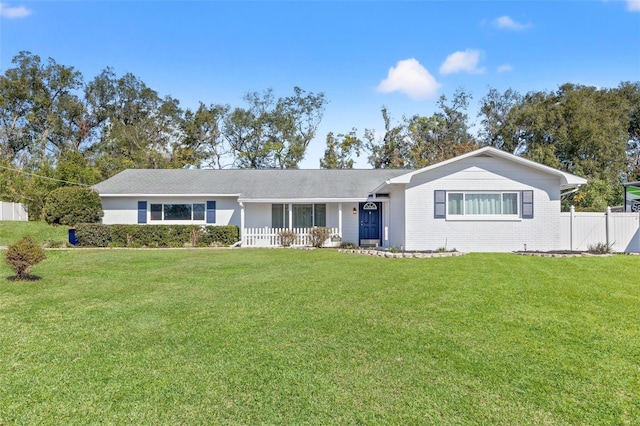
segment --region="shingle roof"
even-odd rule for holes
[[[156,169],[128,169],[93,187],[100,195],[194,195],[198,194],[221,195],[239,195],[239,199],[295,199],[328,198],[353,199],[366,198],[369,192],[389,179],[409,172],[409,170],[374,169],[368,170],[278,170],[226,169],[222,170]]]
[[[452,163],[458,162],[467,158],[488,156],[502,159],[513,162],[521,166],[531,168],[560,177],[561,181],[560,188],[563,189],[575,188],[587,183],[586,179],[527,159],[498,149],[490,146],[487,146],[450,159],[415,170],[409,170],[399,178],[393,179],[391,183],[406,183],[410,182],[413,176],[422,173],[442,167]]]

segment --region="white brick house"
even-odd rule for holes
[[[292,229],[302,236],[313,226],[332,227],[332,234],[354,244],[401,248],[407,250],[433,250],[443,247],[469,252],[482,251],[500,252],[527,249],[532,250],[552,250],[560,248],[560,196],[585,184],[587,180],[489,147],[488,147],[418,170],[127,170],[95,186],[102,199],[104,211],[103,223],[186,224],[236,225],[241,229],[242,246],[269,246],[278,244],[277,233],[283,229]]]

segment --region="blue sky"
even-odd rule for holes
[[[383,130],[380,108],[386,106],[392,118],[399,122],[403,115],[430,115],[435,111],[437,98],[443,94],[450,97],[459,86],[473,94],[469,114],[475,122],[478,103],[491,86],[501,91],[512,88],[522,93],[534,90],[553,90],[565,82],[613,88],[623,81],[640,81],[640,0],[618,1],[414,1],[406,2],[366,1],[4,1],[0,5],[0,73],[11,67],[11,59],[22,49],[80,70],[87,82],[109,65],[120,75],[130,71],[163,96],[176,97],[184,108],[196,108],[199,101],[243,106],[243,94],[273,88],[276,96],[290,96],[294,85],[311,92],[324,92],[329,102],[317,134],[301,167],[317,168],[324,149],[327,132],[345,133],[355,126],[361,136],[365,128]],[[364,156],[356,165],[368,168]]]

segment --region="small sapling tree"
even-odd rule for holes
[[[30,271],[31,267],[45,259],[45,252],[41,245],[40,246],[32,236],[26,236],[14,244],[9,245],[6,254],[6,262],[14,269],[16,276],[14,277],[18,280],[27,280],[30,276]]]

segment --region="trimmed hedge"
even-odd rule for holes
[[[239,241],[240,239],[240,234],[238,226],[206,226],[205,228],[206,232],[202,235],[202,241],[207,245],[220,244],[224,246],[229,246]]]
[[[79,245],[85,247],[172,247],[195,246],[229,246],[239,241],[239,228],[235,226],[162,225],[115,225],[93,224],[81,224],[76,227],[75,234]]]
[[[78,245],[90,247],[108,247],[112,240],[111,231],[111,227],[107,225],[97,224],[90,224],[84,223],[76,226],[75,236],[78,241]]]

